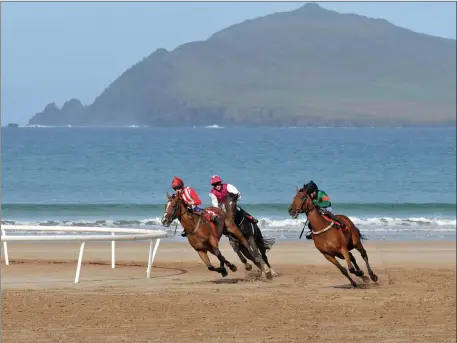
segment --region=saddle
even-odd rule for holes
[[[203,210],[201,213],[202,217],[208,222],[215,235],[217,236],[217,231],[216,226],[214,222],[215,219],[218,218],[218,214],[210,210]]]
[[[322,216],[327,220],[330,222],[333,222],[334,227],[338,228],[336,229],[347,230],[347,228],[345,224],[340,222],[337,220],[333,218],[330,215],[323,213],[322,212]]]
[[[234,220],[236,225],[239,226],[245,220],[249,221],[250,223],[254,223],[254,224],[258,222],[258,220],[256,219],[240,207],[237,207],[237,209]]]
[[[333,222],[334,227],[335,227],[338,229],[347,229],[345,223],[341,222],[340,221],[337,217],[325,209],[317,206],[317,209],[319,212],[327,221],[332,222]]]

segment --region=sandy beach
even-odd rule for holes
[[[116,246],[117,264],[115,270],[110,267],[110,243],[87,242],[79,285],[73,283],[79,247],[78,243],[9,243],[10,266],[5,266],[2,255],[1,275],[2,297],[2,342],[226,342],[456,342],[456,242],[388,243],[369,241],[365,243],[372,267],[379,277],[378,284],[369,283],[365,289],[350,289],[344,276],[318,252],[310,241],[288,242],[278,241],[269,255],[273,268],[280,276],[271,281],[257,277],[255,272],[247,272],[224,239],[221,252],[238,266],[238,271],[223,278],[217,273],[209,272],[189,245],[182,243],[163,242],[158,251],[150,279],[146,279],[147,242],[118,242]],[[359,264],[366,272],[366,267],[358,252],[354,252]]]

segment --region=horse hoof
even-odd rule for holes
[[[265,275],[268,280],[272,280],[273,279],[273,275],[272,275],[271,271],[267,271],[266,270]]]
[[[370,276],[371,280],[375,282],[377,282],[378,278],[377,275],[376,275],[373,273],[371,273]]]
[[[271,273],[273,277],[278,277],[279,276],[274,270],[270,269]]]
[[[248,263],[245,264],[245,269],[248,271],[252,270],[252,265]]]
[[[227,270],[225,268],[220,271],[220,272],[222,276],[222,277],[226,277],[228,274]]]
[[[229,267],[232,272],[236,272],[237,271],[237,267],[234,265],[232,265]]]
[[[370,280],[371,279],[367,276],[362,276],[362,281],[366,283],[368,283]]]

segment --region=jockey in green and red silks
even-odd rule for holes
[[[309,195],[317,209],[323,214],[329,217],[343,227],[346,225],[338,219],[332,212],[331,202],[329,197],[324,190],[319,190],[317,185],[312,181],[311,181],[303,186],[303,190]],[[308,227],[310,231],[306,235],[307,240],[312,238],[311,233],[311,225],[309,222]]]

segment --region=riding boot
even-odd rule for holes
[[[246,217],[250,222],[254,223],[258,223],[258,220],[248,213],[243,209],[241,207],[237,206],[239,211],[241,212],[242,216]]]
[[[184,229],[181,234],[182,237],[186,237],[187,235],[187,234]]]
[[[305,235],[306,239],[311,240],[312,238],[312,232],[311,223],[308,223],[309,233],[308,231]]]

